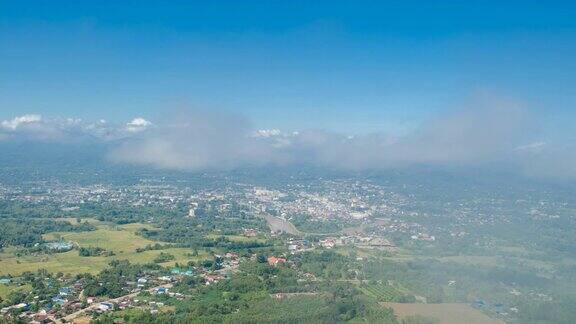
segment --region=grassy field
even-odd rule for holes
[[[52,240],[61,238],[65,241],[73,241],[81,247],[100,247],[113,252],[117,255],[109,257],[100,256],[94,257],[80,257],[77,250],[62,253],[31,255],[16,257],[14,248],[5,249],[0,255],[0,275],[10,274],[17,275],[26,271],[35,271],[39,269],[45,269],[51,272],[76,273],[97,273],[107,266],[109,262],[115,259],[124,259],[136,263],[143,263],[152,262],[156,256],[162,252],[169,253],[175,256],[175,260],[161,264],[169,267],[177,263],[185,263],[191,260],[197,260],[204,259],[208,253],[199,250],[199,256],[193,257],[188,255],[192,250],[185,248],[170,248],[162,250],[154,250],[135,253],[136,248],[157,243],[134,234],[139,228],[153,228],[148,224],[132,224],[117,226],[112,226],[99,223],[97,231],[87,232],[81,232],[52,233],[45,235],[45,239]]]
[[[86,232],[52,233],[43,236],[45,240],[57,240],[60,238],[65,241],[71,241],[76,243],[82,247],[100,247],[112,252],[119,253],[129,252],[134,250],[138,247],[142,247],[148,244],[152,244],[156,243],[136,235],[132,231],[121,228],[123,227],[114,228],[106,226],[101,226],[96,231]]]
[[[484,256],[462,255],[457,256],[452,256],[442,257],[436,258],[442,262],[452,262],[466,265],[470,265],[492,267],[497,266],[501,261],[500,257],[494,256]]]
[[[424,260],[429,259],[449,263],[454,263],[471,266],[490,267],[496,267],[504,265],[511,268],[529,268],[540,275],[546,277],[550,277],[555,268],[553,263],[531,258],[527,256],[523,257],[512,255],[512,253],[519,255],[520,248],[512,247],[506,247],[507,255],[495,255],[491,256],[477,255],[468,255],[440,256],[436,257],[432,256],[424,256],[412,255],[407,252],[400,249],[395,253],[390,256],[383,257],[384,259],[396,262],[405,262],[417,259]],[[569,263],[574,260],[564,260],[563,264],[576,264],[576,262]]]
[[[67,222],[73,225],[79,225],[78,220],[77,218],[63,217],[58,217],[56,218],[50,218],[51,220],[58,221],[62,221]],[[86,222],[94,225],[98,225],[102,224],[102,222],[94,218],[80,218],[80,223],[82,223]],[[32,219],[41,220],[45,220],[48,218],[34,218]]]
[[[16,291],[20,290],[25,291],[29,291],[31,290],[31,286],[29,285],[18,286],[12,285],[8,285],[0,284],[0,298],[5,299],[11,291]]]
[[[261,238],[253,237],[248,237],[240,235],[229,235],[213,234],[209,234],[205,236],[205,238],[210,239],[216,239],[222,236],[231,241],[236,242],[257,242],[261,243],[265,242],[265,240]]]
[[[463,323],[470,324],[504,324],[502,320],[492,319],[478,310],[466,304],[449,303],[439,304],[425,304],[411,303],[407,304],[401,303],[382,303],[382,305],[393,309],[398,318],[402,319],[411,316],[417,316],[417,315],[438,320],[442,324],[459,324]]]
[[[387,301],[391,301],[395,298],[404,294],[401,291],[390,285],[384,284],[363,284],[358,287],[362,292],[368,296],[373,298],[380,302]]]
[[[489,267],[505,266],[510,268],[531,269],[533,272],[545,277],[551,277],[554,270],[554,264],[544,261],[527,258],[514,257],[488,256],[460,255],[462,256],[452,256],[436,258],[442,262],[452,262],[467,265]]]

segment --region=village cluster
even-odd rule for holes
[[[22,286],[31,284],[36,280],[42,281],[55,292],[48,300],[41,300],[39,296],[35,296],[32,302],[23,302],[5,307],[0,310],[0,318],[8,319],[16,317],[30,323],[52,323],[69,322],[78,317],[84,316],[91,317],[96,314],[131,308],[137,308],[156,313],[164,307],[167,300],[172,298],[181,300],[190,296],[171,289],[188,278],[192,278],[202,285],[210,285],[229,278],[237,270],[240,263],[244,258],[233,252],[228,252],[222,255],[214,255],[214,261],[218,267],[211,268],[184,266],[177,266],[161,270],[149,271],[134,280],[125,280],[121,282],[124,295],[114,298],[105,298],[85,295],[86,279],[68,275],[62,275],[56,278],[46,272],[30,273],[17,277],[0,278],[0,285]],[[276,266],[287,262],[287,258],[280,256],[268,256],[266,262],[271,266]],[[255,262],[258,255],[254,254],[248,258]]]

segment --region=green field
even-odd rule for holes
[[[66,221],[74,225],[79,223],[77,218],[61,217],[57,218],[54,218],[55,221]],[[102,222],[94,218],[80,218],[80,223],[87,222],[94,225],[98,225],[102,223]]]
[[[5,299],[11,291],[17,291],[21,290],[26,291],[30,291],[32,286],[28,285],[18,286],[12,284],[8,285],[0,284],[0,298]]]
[[[205,238],[210,239],[216,239],[220,237],[224,237],[229,240],[233,242],[257,242],[261,243],[265,242],[265,240],[261,238],[253,237],[248,237],[240,235],[229,235],[213,234],[209,234],[205,236]]]
[[[15,256],[16,248],[7,248],[0,255],[0,275],[10,274],[17,275],[26,271],[35,271],[39,269],[45,269],[51,272],[59,272],[76,274],[86,272],[95,274],[105,268],[109,262],[115,259],[122,259],[137,263],[145,263],[152,262],[156,256],[162,252],[171,254],[175,256],[175,260],[162,264],[166,266],[171,266],[177,262],[182,263],[192,260],[198,260],[206,257],[206,252],[200,251],[197,257],[187,256],[192,250],[185,248],[170,248],[162,250],[153,250],[136,253],[136,248],[158,243],[134,234],[139,228],[153,228],[148,224],[131,224],[119,226],[111,226],[100,223],[97,230],[90,232],[79,232],[51,233],[44,236],[46,240],[60,239],[74,242],[81,247],[100,247],[113,252],[117,255],[109,257],[100,256],[92,257],[80,257],[77,250],[62,253]]]
[[[375,298],[378,302],[393,301],[397,297],[403,295],[403,293],[394,287],[390,285],[384,284],[364,284],[359,286],[359,289],[365,294],[370,297]]]
[[[460,255],[458,256],[449,256],[436,258],[442,262],[451,262],[466,265],[489,267],[505,266],[511,268],[531,269],[533,272],[545,277],[549,277],[553,274],[554,268],[554,264],[544,261],[527,258],[516,257],[488,256]]]

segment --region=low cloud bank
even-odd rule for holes
[[[173,120],[164,121],[152,129],[124,141],[117,147],[111,151],[109,156],[112,161],[151,165],[161,168],[188,170],[219,169],[231,169],[246,165],[263,164],[271,162],[275,156],[274,148],[253,136],[249,122],[240,116],[196,112],[194,113],[182,114]]]
[[[141,132],[153,127],[152,123],[144,118],[138,117],[123,125],[112,124],[102,119],[95,122],[85,121],[81,119],[71,118],[61,118],[47,119],[38,114],[28,114],[0,122],[0,140],[56,142],[61,143],[79,142],[88,140],[107,141],[113,141],[132,136],[135,133]]]
[[[443,165],[458,164],[474,165],[496,161],[508,158],[515,148],[527,139],[535,128],[533,120],[526,110],[515,104],[506,103],[484,104],[453,111],[443,116],[427,121],[413,132],[401,137],[392,137],[379,133],[361,136],[349,137],[333,133],[313,131],[303,132],[293,139],[291,148],[296,154],[312,157],[311,163],[350,169],[372,169],[401,167],[415,165],[428,165],[439,164]]]
[[[247,120],[238,116],[224,115],[198,111],[179,115],[176,120],[164,121],[152,129],[128,140],[111,152],[110,156],[113,161],[152,165],[157,167],[190,170],[233,168],[257,165],[307,164],[330,168],[355,170],[389,168],[423,164],[478,164],[501,159],[513,153],[515,148],[526,144],[530,130],[534,129],[533,120],[526,110],[514,103],[502,102],[483,103],[457,110],[424,123],[421,127],[406,136],[396,137],[382,133],[355,136],[320,130],[307,130],[290,133],[284,133],[276,129],[255,130]]]
[[[124,124],[112,125],[102,120],[94,123],[74,119],[46,120],[37,115],[29,115],[2,122],[0,126],[0,141],[23,137],[36,140],[61,140],[90,138],[109,142],[111,147],[107,157],[112,162],[152,166],[158,168],[195,171],[204,170],[228,170],[245,167],[262,166],[308,165],[343,170],[377,170],[425,165],[450,166],[475,166],[505,164],[520,172],[535,177],[576,180],[576,147],[565,143],[546,143],[541,138],[542,132],[535,117],[527,109],[516,103],[499,100],[484,100],[464,108],[451,111],[425,122],[412,132],[400,137],[383,133],[376,133],[356,136],[321,130],[308,130],[286,133],[276,129],[255,129],[247,119],[237,115],[197,111],[182,113],[171,119],[151,122],[143,118],[138,117]]]

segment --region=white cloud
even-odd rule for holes
[[[75,125],[79,125],[83,122],[82,119],[78,118],[66,118],[65,121],[66,124],[71,126]]]
[[[254,132],[254,137],[262,137],[266,138],[270,137],[279,136],[282,134],[280,130],[278,129],[262,129]]]
[[[153,124],[149,121],[141,117],[139,117],[135,118],[126,124],[126,130],[130,132],[140,132],[145,130],[150,126]]]
[[[536,141],[538,142],[533,142],[529,144],[523,145],[521,145],[515,148],[516,151],[526,152],[533,153],[539,153],[543,151],[547,145],[546,142],[540,141]]]
[[[1,123],[2,127],[6,128],[7,129],[15,130],[21,126],[22,125],[30,124],[35,123],[40,123],[42,120],[42,116],[37,114],[28,114],[22,116],[16,117],[11,120],[6,120]]]
[[[151,125],[150,122],[141,118],[137,118],[125,125],[116,125],[106,122],[104,119],[94,122],[85,121],[79,118],[58,118],[46,119],[38,114],[29,114],[0,122],[0,139],[5,140],[32,140],[49,141],[76,142],[88,139],[101,140],[114,140],[130,136],[134,133],[143,131]]]

